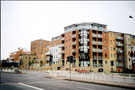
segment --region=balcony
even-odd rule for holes
[[[64,37],[62,37],[61,40],[64,40]]]
[[[97,37],[97,34],[92,33],[93,38],[94,37]]]
[[[123,40],[123,37],[117,36],[116,35],[116,39],[121,40]]]
[[[121,57],[117,57],[117,60],[122,60],[122,58]]]
[[[75,40],[73,43],[72,41],[72,45],[76,45],[76,44]]]
[[[103,64],[98,64],[98,67],[103,67]]]
[[[117,50],[117,53],[123,53],[123,50]]]
[[[124,67],[123,66],[121,63],[117,65],[117,69],[119,67],[120,68]]]
[[[73,33],[72,38],[76,38],[76,34],[74,34]]]
[[[61,50],[61,53],[65,53],[64,49],[62,52]]]
[[[97,60],[97,57],[95,56],[93,56],[93,60]]]
[[[93,67],[97,67],[97,64],[93,64]]]
[[[98,42],[98,45],[102,45],[102,42]]]
[[[98,60],[102,60],[103,59],[102,56],[98,56]]]
[[[98,34],[98,38],[102,38],[102,35],[100,34]]]
[[[72,52],[76,52],[76,49],[73,49]]]
[[[117,43],[117,46],[123,46],[123,44],[119,43]]]
[[[64,44],[61,44],[61,47],[64,47]]]
[[[92,41],[93,44],[97,45],[97,41]]]
[[[98,52],[103,52],[103,50],[102,49],[98,49]]]
[[[92,50],[93,52],[97,52],[97,49],[93,48]]]

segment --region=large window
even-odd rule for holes
[[[80,66],[89,66],[90,65],[89,56],[89,44],[88,40],[89,42],[89,37],[88,33],[89,33],[87,30],[83,29],[84,30],[80,30],[80,33],[79,42],[80,40],[79,45],[79,62]]]

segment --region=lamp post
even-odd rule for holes
[[[135,20],[135,18],[134,17],[130,15],[129,18],[130,18]]]

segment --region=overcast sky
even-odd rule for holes
[[[94,22],[108,25],[108,29],[112,31],[122,32],[126,33],[133,34],[135,35],[135,20],[129,18],[129,15],[133,15],[135,18],[135,3],[133,0],[132,2],[126,1],[108,1],[110,2],[104,1],[100,1],[102,2],[96,1],[62,1],[32,1],[1,1],[1,53],[1,59],[5,59],[5,58],[9,57],[10,53],[16,51],[18,47],[22,47],[28,49],[26,50],[30,51],[30,45],[31,41],[42,38],[43,39],[47,40],[51,40],[52,37],[60,35],[64,31],[64,27],[75,23],[88,22]]]

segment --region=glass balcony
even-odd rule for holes
[[[117,53],[123,53],[123,50],[117,50]]]
[[[93,52],[97,52],[97,49],[93,48],[92,50]]]
[[[97,37],[97,34],[93,33],[92,34],[93,37]]]
[[[117,60],[122,60],[122,58],[121,57],[117,57]]]
[[[98,45],[102,45],[102,42],[98,42]]]
[[[123,46],[123,44],[119,43],[117,43],[117,46]]]
[[[97,41],[92,41],[92,43],[97,45]]]
[[[102,38],[102,35],[100,34],[98,34],[98,38]]]
[[[61,53],[64,53],[66,51],[62,50]]]
[[[95,56],[93,56],[93,60],[97,60],[97,57]]]
[[[123,37],[117,36],[116,35],[116,39],[123,40]]]
[[[98,67],[103,67],[103,64],[98,64]]]
[[[72,52],[76,52],[76,49],[73,49]]]
[[[61,44],[61,47],[64,47],[64,44]]]
[[[64,40],[64,37],[62,37],[61,40]]]
[[[102,56],[98,56],[98,60],[102,60],[103,59]]]
[[[74,34],[73,33],[72,38],[76,38],[76,34]]]
[[[103,50],[102,49],[98,49],[98,52],[103,52]]]
[[[73,43],[72,41],[72,45],[76,45],[76,44],[75,40]]]

